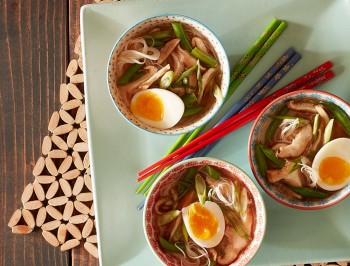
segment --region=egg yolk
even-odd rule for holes
[[[341,158],[337,157],[327,157],[322,160],[319,167],[319,175],[322,180],[326,183],[330,185],[338,185],[344,183],[350,176],[350,164],[345,160]]]
[[[150,93],[145,93],[141,94],[131,106],[131,110],[133,114],[141,116],[146,119],[154,121],[161,121],[163,117],[164,109],[163,104],[160,98],[154,93],[148,92]]]
[[[195,237],[201,240],[205,240],[215,235],[218,229],[218,222],[216,218],[213,214],[212,212],[205,208],[199,203],[196,203],[192,204],[188,211],[188,216],[189,228],[190,226],[192,232]]]

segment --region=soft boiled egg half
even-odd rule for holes
[[[225,224],[224,217],[222,211],[218,205],[214,202],[210,201],[206,201],[203,205],[198,202],[193,203],[190,205],[182,209],[182,215],[185,226],[188,234],[195,243],[202,247],[209,248],[214,247],[219,244],[222,239],[224,235],[225,228]]]
[[[317,172],[318,176],[317,185],[322,188],[329,191],[334,191],[342,188],[349,184],[350,180],[350,139],[346,138],[339,138],[331,141],[324,145],[318,152],[315,157],[313,162],[312,167]]]
[[[184,112],[184,104],[181,98],[174,93],[170,91],[163,89],[154,88],[137,92],[132,98],[130,107],[132,114],[146,125],[160,129],[165,129],[170,128],[177,124],[181,118]]]

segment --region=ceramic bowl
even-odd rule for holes
[[[246,265],[253,257],[259,248],[264,236],[266,221],[266,215],[264,202],[256,186],[246,173],[231,163],[218,159],[207,157],[199,157],[182,161],[172,166],[159,177],[152,186],[145,203],[143,219],[145,236],[150,248],[158,259],[165,265],[181,265],[180,261],[163,250],[158,241],[159,235],[159,229],[157,226],[157,217],[155,210],[157,201],[162,195],[162,191],[167,188],[169,183],[174,183],[183,172],[190,167],[199,167],[207,165],[213,166],[227,176],[232,176],[241,181],[246,188],[251,197],[255,212],[255,219],[252,226],[252,240],[243,251],[242,251],[231,265]]]
[[[269,127],[272,120],[271,116],[276,114],[287,101],[294,100],[298,100],[307,98],[311,98],[318,101],[331,102],[342,108],[350,118],[350,108],[349,104],[340,98],[332,94],[326,92],[313,90],[306,90],[304,91],[299,91],[291,92],[281,97],[276,99],[263,109],[255,121],[251,129],[248,144],[248,153],[250,165],[253,173],[257,181],[264,191],[274,200],[286,206],[297,209],[312,210],[325,208],[333,205],[339,202],[345,198],[350,194],[350,184],[341,189],[330,196],[322,199],[313,199],[309,200],[303,199],[297,199],[279,191],[277,187],[264,178],[258,168],[257,156],[255,150],[257,143],[265,143],[266,132]]]
[[[230,70],[228,58],[224,48],[219,39],[209,28],[200,22],[192,18],[180,15],[161,15],[163,16],[158,16],[147,18],[134,25],[125,32],[120,37],[116,42],[111,52],[108,64],[108,85],[111,97],[114,104],[117,109],[123,117],[137,127],[150,132],[161,134],[176,135],[192,131],[209,121],[219,109],[223,103],[223,99],[227,94],[229,83]],[[183,26],[200,33],[203,37],[215,50],[220,69],[222,73],[219,86],[222,92],[222,99],[215,101],[214,100],[204,108],[200,115],[196,115],[183,121],[182,120],[173,127],[165,129],[160,129],[147,125],[134,116],[130,109],[130,99],[126,99],[125,95],[117,84],[117,65],[120,53],[121,53],[126,42],[131,39],[141,36],[155,28],[164,25],[170,25],[173,22],[181,22]]]

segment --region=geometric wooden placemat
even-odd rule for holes
[[[12,228],[12,232],[18,234],[29,234],[36,228],[41,228],[44,239],[53,246],[58,247],[63,251],[82,245],[94,257],[98,258],[97,241],[95,225],[92,188],[90,170],[84,98],[82,56],[80,38],[77,39],[74,51],[78,58],[71,60],[65,73],[69,79],[69,83],[60,85],[60,97],[61,109],[53,113],[48,125],[48,135],[44,137],[42,144],[42,156],[37,160],[33,170],[34,181],[26,186],[21,197],[22,206],[14,212],[7,225]]]

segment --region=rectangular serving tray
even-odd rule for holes
[[[107,84],[107,62],[114,44],[120,35],[135,23],[147,17],[164,14],[182,14],[201,21],[214,31],[223,44],[233,67],[274,17],[284,20],[289,24],[287,29],[249,75],[214,119],[218,119],[253,85],[282,54],[286,49],[292,46],[302,55],[302,59],[274,89],[279,88],[327,60],[331,60],[334,64],[335,78],[318,88],[337,95],[345,100],[350,101],[350,0],[268,0],[260,1],[230,0],[141,0],[85,5],[81,11],[81,24],[87,116],[90,158],[92,174],[101,265],[160,265],[147,245],[143,234],[142,213],[135,207],[143,200],[143,196],[134,194],[137,187],[136,173],[162,157],[177,137],[171,136],[162,136],[142,131],[129,123],[118,113],[110,97]],[[272,200],[261,190],[265,201],[267,212],[267,225],[265,237],[260,249],[249,265],[281,265],[346,260],[350,260],[350,199],[346,199],[338,205],[318,211],[301,211],[282,206]],[[252,123],[222,139],[208,155],[231,162],[243,170],[256,182],[249,166],[247,151],[248,136]]]

